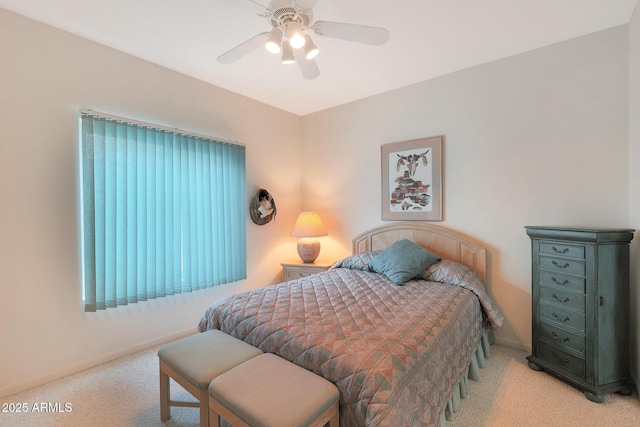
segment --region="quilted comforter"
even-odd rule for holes
[[[432,266],[419,278],[398,286],[382,275],[352,265],[280,284],[235,295],[218,301],[206,310],[199,324],[199,330],[219,329],[268,352],[274,353],[333,382],[340,390],[340,421],[342,426],[403,426],[438,425],[440,416],[454,388],[464,375],[483,332],[501,326],[502,316],[489,297],[481,280],[465,266],[444,260]]]

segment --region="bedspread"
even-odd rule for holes
[[[487,313],[494,309],[483,305],[473,291],[461,286],[423,280],[412,280],[399,287],[384,276],[373,272],[336,267],[326,272],[264,288],[242,293],[217,301],[204,313],[198,327],[200,331],[219,329],[268,352],[274,353],[332,381],[340,390],[340,419],[343,426],[410,426],[439,424],[439,417],[455,386],[465,373],[487,323]]]

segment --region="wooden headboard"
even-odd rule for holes
[[[371,229],[359,235],[353,239],[353,254],[373,250],[382,250],[391,245],[396,241],[403,239],[408,239],[426,248],[442,258],[462,263],[472,269],[487,284],[487,264],[486,249],[482,246],[465,236],[452,230],[426,223],[414,222],[397,222]]]

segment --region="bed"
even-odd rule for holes
[[[490,332],[501,326],[503,318],[485,287],[487,272],[486,249],[466,236],[439,226],[414,222],[402,222],[376,227],[353,238],[353,255],[341,260],[325,272],[228,297],[215,302],[203,314],[198,326],[199,330],[219,329],[268,352],[274,353],[333,382],[340,390],[340,421],[342,426],[389,426],[444,425],[464,395],[468,378],[474,379],[489,350],[488,339]],[[434,260],[414,278],[403,282],[395,276],[395,271],[380,273],[379,260],[386,259],[398,246],[398,242],[413,246],[402,247],[402,256],[393,258],[391,264],[412,258],[411,251],[426,248]]]

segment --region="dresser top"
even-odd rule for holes
[[[570,240],[592,242],[630,242],[633,238],[634,229],[622,228],[587,227],[565,226],[525,226],[526,231],[529,236],[533,238],[544,238],[560,240]]]

